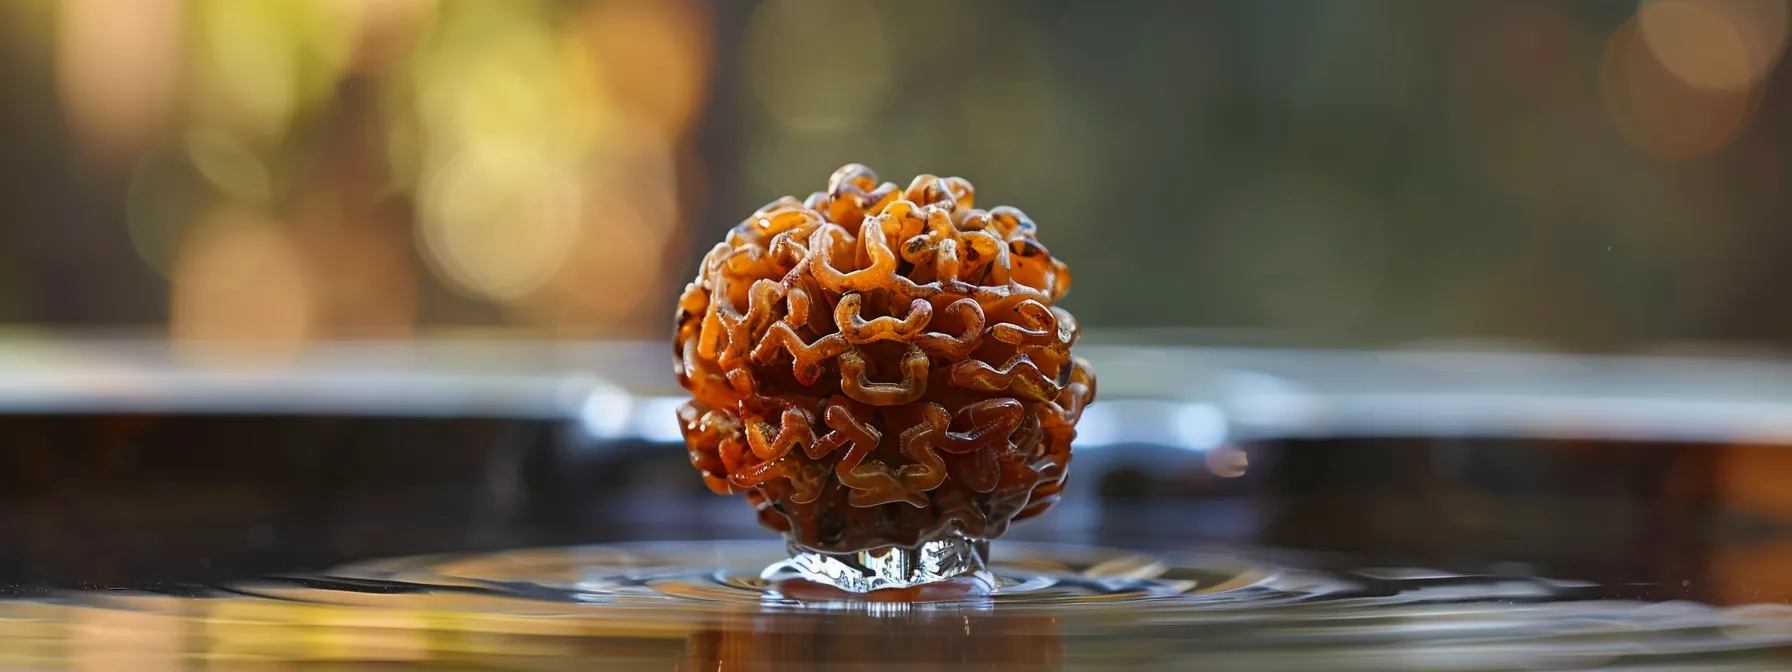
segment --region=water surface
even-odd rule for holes
[[[253,663],[331,663],[330,669],[388,669],[391,664],[440,664],[452,669],[1065,669],[1492,670],[1515,669],[1777,669],[1792,650],[1792,606],[1719,607],[1684,601],[1657,602],[1614,599],[1608,586],[1530,576],[1474,575],[1410,568],[1322,571],[1269,564],[1242,554],[1153,554],[1017,543],[996,544],[992,563],[1002,585],[993,595],[919,603],[794,599],[757,579],[760,568],[781,556],[781,546],[767,541],[627,544],[428,556],[353,564],[326,572],[205,585],[101,591],[59,591],[0,603],[4,662],[21,669],[68,669],[129,662],[133,669],[185,669]]]

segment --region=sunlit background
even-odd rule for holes
[[[9,0],[0,3],[0,323],[49,329],[165,333],[183,343],[248,341],[288,353],[322,341],[493,331],[550,339],[655,338],[670,332],[670,300],[706,247],[759,204],[820,189],[835,166],[863,161],[898,183],[919,172],[961,175],[977,184],[981,203],[1019,205],[1041,224],[1044,241],[1077,272],[1069,305],[1091,331],[1161,327],[1280,334],[1347,345],[1495,336],[1575,349],[1630,349],[1692,343],[1792,344],[1791,190],[1785,188],[1792,137],[1783,60],[1791,19],[1787,0],[1409,0],[1080,2],[565,0]]]
[[[1792,596],[1790,366],[1751,361],[1605,369],[1575,360],[1390,353],[1131,351],[1114,343],[1383,346],[1430,343],[1622,352],[1792,351],[1792,81],[1785,64],[1792,0],[0,0],[0,492],[0,577],[113,586],[135,576],[215,577],[420,552],[707,536],[770,539],[739,500],[711,496],[683,462],[669,349],[673,300],[705,251],[760,204],[821,189],[834,168],[857,161],[902,185],[918,172],[967,177],[983,206],[1020,206],[1076,276],[1068,299],[1101,370],[1103,399],[1081,418],[1075,484],[1055,511],[1015,532],[1028,540],[1148,547],[1214,540],[1333,551],[1531,560],[1628,588],[1662,578],[1666,596],[1742,605]],[[159,602],[81,613],[0,609],[0,663],[37,640],[93,669],[118,668],[123,645],[136,669],[176,669],[189,642],[259,656],[287,644],[259,629],[225,637],[261,607],[217,599],[157,621]],[[444,640],[305,605],[304,657],[422,661]],[[257,352],[288,378],[126,365],[142,352],[70,345],[96,334],[172,339],[178,353]],[[520,621],[456,620],[454,627],[527,634]],[[407,362],[399,354],[421,339],[452,341]]]

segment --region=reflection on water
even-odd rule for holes
[[[993,567],[1003,586],[994,595],[921,603],[794,600],[756,578],[760,568],[781,556],[774,543],[720,542],[624,545],[411,558],[349,566],[332,572],[172,590],[62,593],[0,605],[0,662],[37,670],[129,663],[130,669],[186,669],[194,664],[337,663],[330,669],[380,669],[392,663],[444,663],[459,669],[1102,669],[1122,666],[1163,669],[1385,670],[1580,669],[1599,665],[1623,669],[1760,669],[1792,652],[1792,607],[1719,608],[1688,602],[1649,603],[1612,599],[1597,585],[1520,576],[1473,576],[1418,569],[1319,571],[1273,566],[1226,556],[1159,556],[1025,544],[996,545]]]
[[[778,544],[694,541],[769,537],[737,501],[707,495],[675,440],[635,421],[668,416],[648,383],[601,395],[552,375],[461,379],[433,370],[366,375],[385,355],[284,377],[32,375],[12,370],[0,384],[0,669],[239,669],[252,661],[354,670],[428,661],[450,669],[1318,669],[1776,669],[1792,648],[1792,494],[1792,389],[1766,365],[1600,364],[1437,366],[1344,366],[1391,358],[1276,354],[1252,365],[1257,377],[1216,377],[1176,368],[1229,356],[1211,352],[1129,360],[1112,350],[1103,356],[1105,402],[1094,407],[1063,504],[994,544],[998,592],[918,604],[843,599],[764,585],[758,573],[781,552]],[[663,380],[662,347],[644,355],[622,348],[616,361],[642,363],[641,381]],[[1184,391],[1148,386],[1163,381],[1199,383]],[[626,384],[626,365],[596,367]]]

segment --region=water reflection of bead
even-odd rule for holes
[[[1054,504],[1063,488],[1076,421],[1096,393],[1093,369],[1070,352],[1080,330],[1070,313],[1053,305],[1070,287],[1070,272],[1036,239],[1036,226],[1016,208],[976,209],[972,184],[960,178],[918,177],[905,189],[879,182],[871,169],[853,163],[835,172],[826,189],[800,202],[788,196],[759,209],[710,251],[676,305],[675,367],[680,382],[694,396],[678,412],[692,462],[711,489],[724,495],[744,491],[762,523],[812,551],[845,552],[916,544],[951,534],[982,539],[1000,537],[1010,522],[1039,514]]]
[[[858,602],[824,620],[808,614],[740,614],[720,618],[688,635],[678,670],[821,670],[892,666],[893,660],[911,669],[1008,669],[1055,670],[1064,668],[1063,644],[1055,617],[962,609],[918,613],[905,603]]]

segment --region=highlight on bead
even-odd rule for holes
[[[1056,502],[1064,486],[1076,422],[1097,391],[1092,367],[1070,353],[1080,331],[1070,313],[1054,305],[1070,288],[1071,272],[1037,240],[1034,222],[1016,208],[977,209],[972,184],[961,178],[920,175],[905,189],[883,182],[866,166],[850,164],[833,173],[825,190],[800,201],[784,197],[754,212],[709,252],[677,302],[674,363],[679,382],[694,396],[677,411],[692,463],[713,492],[744,495],[766,525],[812,551],[845,552],[917,544],[950,533],[985,539],[1001,536],[1011,522],[1038,515]]]

